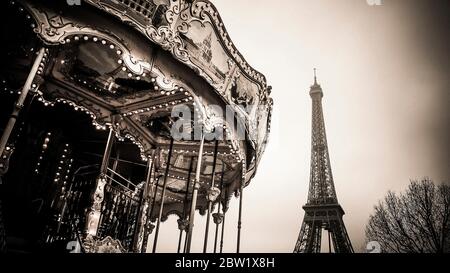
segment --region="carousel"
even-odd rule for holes
[[[255,175],[268,140],[273,102],[264,76],[249,65],[233,44],[215,7],[208,0],[98,0],[70,1],[30,0],[1,1],[2,63],[0,75],[0,214],[0,246],[3,251],[19,253],[40,252],[79,252],[88,253],[111,252],[126,253],[157,252],[158,238],[161,225],[171,215],[177,215],[179,231],[178,253],[190,253],[196,213],[206,217],[204,252],[222,252],[225,223],[237,223],[236,252],[240,247],[243,192]],[[239,202],[239,219],[226,220],[230,201]],[[214,242],[208,242],[208,232],[214,232]],[[153,245],[147,242],[153,235]]]

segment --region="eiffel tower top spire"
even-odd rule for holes
[[[317,85],[317,81],[316,68],[314,68],[314,84]]]
[[[312,98],[317,97],[323,97],[323,92],[321,87],[319,83],[318,85],[317,78],[317,71],[315,67],[314,70],[314,83],[311,87],[310,90],[310,94]]]

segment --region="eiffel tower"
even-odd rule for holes
[[[321,86],[317,82],[316,71],[314,68],[314,85],[311,86],[310,93],[312,100],[312,145],[310,183],[307,204],[303,206],[305,213],[304,219],[294,251],[294,253],[317,253],[321,252],[322,230],[328,231],[329,252],[333,251],[332,250],[331,242],[335,253],[350,253],[354,252],[342,218],[345,213],[338,202],[333,180],[328,150],[323,113],[322,106],[322,100],[323,94]]]

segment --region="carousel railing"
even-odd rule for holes
[[[58,241],[67,241],[74,240],[78,237],[79,233],[84,228],[86,209],[90,204],[92,190],[95,184],[95,180],[98,175],[98,165],[91,165],[87,166],[81,167],[75,171],[66,191],[61,194],[54,203],[54,208],[55,212],[54,219],[47,228],[45,236],[45,242],[48,244]]]
[[[109,182],[105,185],[104,194],[104,198],[102,204],[101,216],[97,235],[101,238],[109,236],[120,241],[123,247],[128,250],[131,250],[133,240],[136,227],[136,224],[141,202],[142,191],[140,187],[109,168],[106,176]]]
[[[105,175],[108,181],[104,189],[104,198],[102,203],[101,214],[97,236],[103,238],[108,236],[120,241],[123,247],[127,250],[131,250],[142,196],[142,191],[140,186],[132,182],[113,170],[108,168],[107,172]],[[98,165],[93,165],[80,168],[74,173],[73,178],[67,190],[59,199],[56,204],[58,209],[54,216],[54,225],[49,226],[45,235],[45,242],[50,244],[56,241],[65,241],[76,240],[79,234],[83,233],[85,228],[87,210],[92,204],[92,195],[99,173]]]

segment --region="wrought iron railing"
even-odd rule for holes
[[[129,250],[131,249],[136,227],[136,222],[139,211],[140,201],[140,193],[135,194],[135,192],[129,191],[123,191],[125,189],[107,184],[105,190],[99,227],[97,235],[102,238],[109,236],[120,241],[123,247]]]
[[[131,250],[142,197],[142,191],[140,185],[135,184],[109,168],[106,177],[108,182],[105,186],[100,219],[97,234],[98,238],[103,238],[109,236],[120,241],[123,247],[127,250]],[[95,187],[97,178],[99,174],[98,165],[95,166],[88,166],[81,168],[75,173],[67,191],[55,202],[55,211],[54,220],[49,225],[46,231],[45,238],[45,242],[49,244],[58,241],[65,241],[76,240],[77,236],[85,231],[86,215],[88,209],[92,204],[92,193]]]
[[[55,194],[63,193],[55,198],[52,207],[54,215],[47,227],[44,236],[46,244],[51,244],[57,241],[66,241],[75,240],[77,237],[79,232],[83,230],[86,216],[86,208],[88,208],[91,202],[91,194],[92,190],[95,185],[95,179],[98,174],[98,165],[91,165],[79,168],[74,174],[72,179],[69,184],[67,190],[56,189]]]

